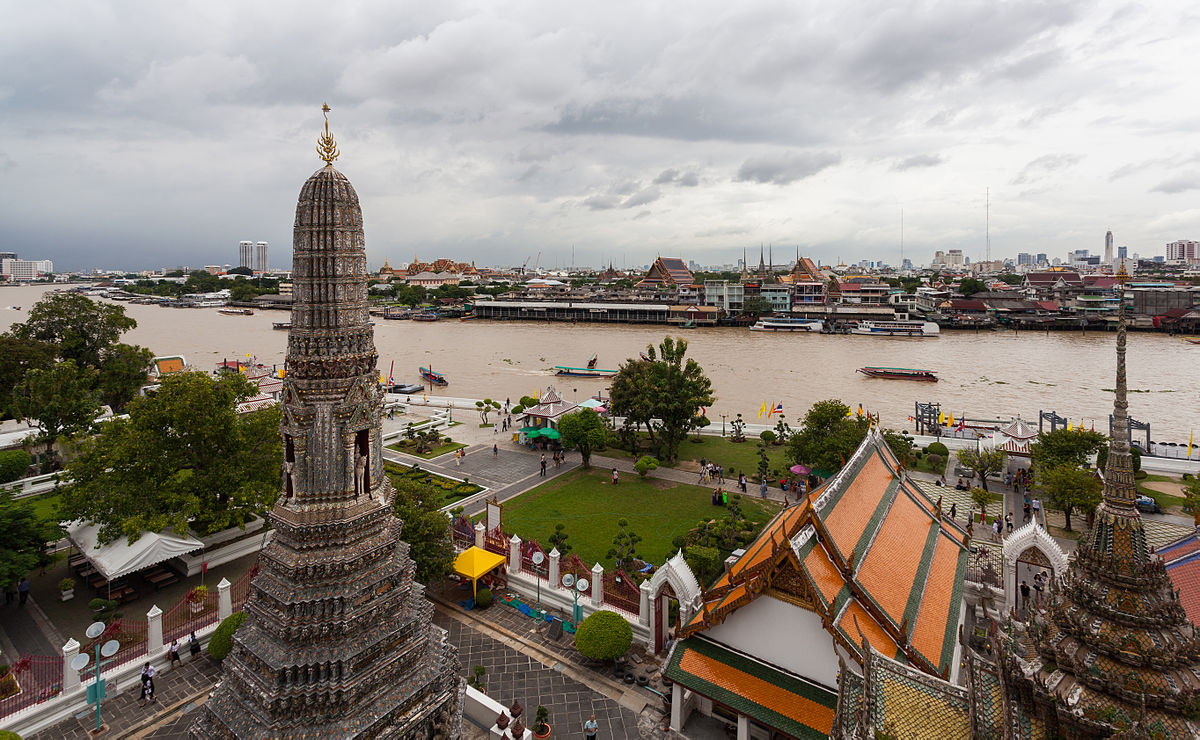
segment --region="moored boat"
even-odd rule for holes
[[[761,319],[750,328],[751,331],[794,332],[822,332],[825,323],[819,319],[813,319],[794,317],[767,317]]]
[[[938,378],[934,371],[921,369],[868,366],[857,369],[857,372],[873,377],[879,378],[912,380],[938,382]]]
[[[438,321],[441,317],[435,312],[427,311],[414,314],[411,318],[415,321]]]
[[[878,336],[921,337],[937,337],[941,331],[935,322],[897,320],[888,321],[862,320],[856,322],[849,330],[849,334]]]
[[[419,372],[421,376],[425,381],[435,385],[443,386],[449,384],[445,377],[445,376],[440,373],[434,371],[430,368],[424,367],[419,367]]]
[[[385,386],[385,392],[393,394],[404,394],[408,395],[420,393],[424,390],[424,386],[420,384],[392,384]]]
[[[556,375],[573,377],[581,377],[606,378],[615,376],[618,370],[612,370],[592,368],[580,368],[564,366],[555,366],[554,370]]]
[[[1200,336],[1194,337],[1190,336],[1181,337],[1188,343],[1196,345],[1200,345]]]
[[[254,315],[253,309],[247,308],[227,308],[229,307],[217,309],[219,314],[230,315],[240,315],[247,316]]]
[[[291,326],[291,321],[287,322],[273,322],[273,330],[290,330]]]

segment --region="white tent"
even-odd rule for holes
[[[172,533],[168,530],[158,534],[145,532],[133,544],[129,544],[125,536],[97,548],[98,525],[87,525],[78,520],[67,527],[67,535],[80,551],[106,579],[110,581],[170,559],[203,548],[203,542],[190,536],[181,537]]]

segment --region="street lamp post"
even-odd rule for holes
[[[586,578],[579,578],[577,582],[573,575],[568,573],[562,577],[562,583],[564,587],[572,590],[573,594],[573,621],[577,628],[581,618],[581,612],[578,600],[578,594],[587,590],[589,583]]]
[[[725,424],[727,416],[727,414],[724,413],[720,414],[722,421],[722,431],[721,436],[724,437],[726,432],[726,428]]]
[[[87,687],[86,696],[88,702],[96,704],[96,736],[102,731],[101,708],[102,700],[105,696],[105,681],[101,676],[101,669],[104,662],[103,658],[110,658],[120,650],[120,643],[116,640],[108,640],[101,645],[98,641],[95,646],[95,677],[93,683]],[[90,624],[85,633],[90,639],[96,639],[103,635],[107,625],[99,621]],[[81,671],[89,664],[90,657],[86,652],[73,657],[71,664],[72,670]]]
[[[539,613],[541,612],[540,597],[541,565],[544,561],[545,557],[543,553],[539,551],[535,551],[532,557],[532,561],[535,567],[535,578],[537,582],[537,606]]]

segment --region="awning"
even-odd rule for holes
[[[472,546],[460,554],[455,560],[454,571],[472,580],[473,596],[477,593],[477,580],[492,570],[505,564],[508,560],[505,556],[482,549],[476,546]]]
[[[552,440],[561,438],[561,434],[558,430],[551,428],[546,428],[541,431],[540,436],[545,438],[552,439]]]
[[[190,536],[181,537],[166,530],[162,533],[144,533],[131,545],[124,536],[105,545],[97,547],[99,525],[86,525],[79,520],[70,524],[66,530],[69,538],[105,579],[110,581],[181,555],[203,548],[203,542]]]
[[[583,408],[588,408],[595,409],[604,406],[604,402],[594,398],[589,398],[578,405]]]
[[[527,431],[521,430],[527,439],[537,438],[543,434],[543,430],[539,428],[531,428]]]
[[[541,427],[529,426],[519,429],[519,433],[523,434],[528,435],[533,432],[539,432],[540,434]]]

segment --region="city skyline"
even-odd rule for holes
[[[906,8],[862,3],[846,9],[785,4],[689,5],[687,14],[643,6],[360,6],[335,17],[270,5],[186,13],[167,6],[94,5],[70,11],[34,6],[14,8],[0,98],[6,102],[6,140],[0,149],[4,249],[53,258],[59,269],[224,263],[243,235],[288,246],[292,195],[280,185],[301,176],[321,101],[328,100],[344,154],[338,165],[364,187],[371,265],[424,253],[517,266],[542,251],[544,265],[641,265],[660,254],[718,264],[761,242],[773,245],[781,262],[795,251],[830,264],[870,259],[899,265],[902,209],[904,256],[921,265],[936,251],[959,249],[974,262],[984,259],[989,230],[992,257],[1102,249],[1107,229],[1132,253],[1161,254],[1165,244],[1200,233],[1200,212],[1189,199],[1200,186],[1200,156],[1191,140],[1196,83],[1185,66],[1200,20],[1183,3],[1138,7],[1063,3]],[[229,218],[206,219],[208,209],[221,209]]]

